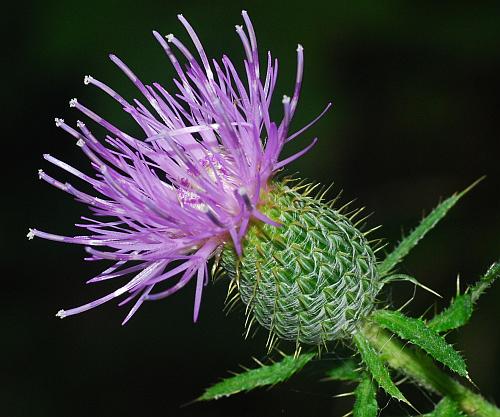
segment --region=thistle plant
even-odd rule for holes
[[[111,293],[86,304],[57,312],[59,318],[76,315],[119,297],[121,305],[134,302],[123,322],[127,322],[145,301],[164,299],[195,280],[193,319],[199,315],[203,290],[211,275],[225,280],[228,286],[227,309],[242,303],[246,315],[245,336],[262,327],[268,333],[267,348],[271,359],[278,351],[283,358],[227,378],[207,389],[199,400],[212,400],[286,380],[301,369],[319,362],[323,354],[342,344],[351,349],[354,356],[328,372],[326,377],[356,384],[353,414],[357,417],[378,416],[377,390],[381,389],[395,399],[411,405],[394,382],[395,375],[406,376],[409,381],[443,397],[431,416],[500,416],[500,410],[480,396],[467,380],[463,384],[449,374],[470,380],[463,357],[441,335],[465,324],[471,317],[476,300],[500,274],[500,263],[494,263],[476,285],[457,295],[448,308],[429,320],[409,317],[380,301],[384,286],[401,279],[431,291],[412,277],[398,273],[397,266],[409,252],[474,185],[442,202],[384,258],[380,256],[384,246],[370,235],[378,228],[363,231],[360,211],[324,198],[329,190],[279,174],[286,165],[305,154],[316,142],[316,138],[301,151],[289,157],[279,158],[285,144],[298,138],[328,110],[329,103],[316,119],[296,132],[288,131],[299,100],[303,71],[303,47],[298,44],[296,82],[291,95],[282,98],[283,116],[278,122],[271,117],[270,106],[277,79],[277,63],[268,52],[265,70],[261,71],[256,36],[247,12],[242,12],[244,26],[235,26],[245,52],[244,77],[226,55],[220,60],[210,60],[190,23],[178,15],[196,49],[197,57],[173,35],[153,33],[174,68],[177,92],[172,94],[160,84],[146,85],[114,54],[109,57],[137,87],[143,99],[130,102],[106,84],[89,75],[83,81],[111,96],[142,130],[140,138],[125,132],[73,98],[69,105],[108,132],[99,140],[81,120],[73,128],[58,117],[55,125],[69,133],[89,160],[94,175],[89,175],[50,155],[44,155],[45,160],[75,176],[88,190],[57,180],[40,169],[38,177],[90,207],[92,217],[82,217],[83,236],[63,236],[30,228],[27,236],[84,245],[89,259],[109,261],[113,264],[87,282],[94,283],[128,277],[128,282]]]

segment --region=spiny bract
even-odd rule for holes
[[[354,332],[356,324],[370,312],[374,305],[376,295],[380,289],[380,281],[377,273],[375,256],[364,234],[358,230],[348,217],[333,209],[327,204],[283,183],[274,182],[263,200],[262,212],[283,226],[277,227],[262,223],[255,223],[249,228],[243,246],[243,256],[239,259],[231,244],[227,244],[222,253],[220,266],[232,278],[233,287],[238,289],[241,300],[247,305],[248,327],[254,320],[270,331],[271,346],[275,335],[278,339],[294,340],[298,344],[324,344],[329,341],[349,337]]]

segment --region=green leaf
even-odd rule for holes
[[[491,286],[494,281],[500,277],[500,262],[495,262],[488,270],[473,287],[470,288],[470,294],[472,302],[475,303],[480,296]]]
[[[218,399],[225,396],[229,396],[244,391],[249,391],[259,387],[276,384],[284,381],[288,379],[295,373],[302,369],[307,363],[313,359],[316,353],[305,353],[297,357],[291,356],[286,356],[279,362],[268,365],[264,365],[259,368],[248,370],[223,380],[207,389],[203,395],[198,398],[198,400],[209,400]]]
[[[427,216],[419,224],[407,237],[403,239],[391,253],[387,255],[383,262],[378,267],[379,274],[383,276],[391,272],[393,269],[410,251],[447,213],[463,196],[480,182],[485,177],[482,177],[476,181],[460,193],[456,193],[441,203]]]
[[[368,370],[380,387],[384,389],[388,394],[395,398],[408,404],[409,403],[391,379],[390,375],[385,365],[380,356],[369,343],[367,339],[359,332],[354,335],[354,340],[364,362]]]
[[[376,389],[375,385],[370,377],[365,376],[361,381],[355,391],[355,396],[356,398],[353,410],[353,417],[376,417],[378,413],[378,406],[376,398]]]
[[[415,278],[405,274],[392,274],[385,277],[383,277],[382,281],[383,285],[393,282],[401,281],[405,281],[410,282],[419,287],[427,291],[440,298],[442,298],[442,296],[441,295],[430,288],[426,286],[421,283]]]
[[[427,324],[429,328],[439,333],[458,328],[466,324],[471,318],[473,310],[473,303],[470,294],[463,294],[456,297],[450,305],[450,306],[430,320]]]
[[[337,367],[330,370],[326,373],[326,379],[328,380],[351,381],[355,381],[359,380],[361,375],[356,369],[359,368],[358,364],[352,360],[346,360]]]
[[[423,417],[463,417],[464,415],[459,409],[456,403],[452,400],[446,397],[440,401],[432,412],[424,415]]]
[[[442,332],[458,328],[467,323],[472,315],[474,303],[478,300],[479,296],[500,276],[500,263],[493,264],[477,283],[466,291],[466,293],[459,295],[455,298],[448,308],[438,314],[428,322],[428,326],[437,332]]]
[[[378,310],[371,314],[371,318],[383,327],[393,332],[403,339],[409,341],[422,349],[435,359],[447,366],[452,370],[462,376],[467,377],[468,375],[465,362],[459,353],[450,345],[438,333],[427,326],[422,320],[408,317],[399,312],[387,310]]]

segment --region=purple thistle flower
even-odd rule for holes
[[[102,144],[83,122],[77,121],[77,130],[56,117],[56,125],[77,139],[77,144],[90,160],[95,175],[89,176],[50,155],[43,155],[46,160],[89,184],[99,196],[86,193],[68,183],[62,183],[39,170],[39,178],[72,195],[78,201],[88,205],[94,214],[93,218],[82,217],[84,223],[76,225],[86,230],[85,235],[68,237],[31,229],[27,236],[84,245],[89,256],[86,260],[111,260],[114,264],[87,282],[92,283],[131,275],[129,282],[110,294],[84,305],[56,313],[61,318],[83,312],[126,294],[120,305],[136,300],[123,323],[127,322],[145,300],[160,300],[179,290],[195,277],[196,283],[194,310],[194,321],[198,315],[203,288],[208,282],[207,261],[230,241],[240,257],[242,250],[241,242],[252,219],[280,226],[259,211],[259,201],[276,172],[305,153],[316,143],[316,138],[303,150],[283,160],[278,160],[284,144],[294,139],[322,116],[329,106],[312,122],[292,135],[287,131],[297,106],[303,73],[303,49],[300,44],[297,49],[297,72],[295,88],[292,97],[283,96],[283,118],[279,124],[270,120],[269,109],[277,77],[277,63],[268,52],[265,76],[261,78],[255,33],[247,13],[242,11],[245,27],[236,25],[236,31],[242,42],[246,56],[244,63],[246,79],[241,79],[229,58],[224,55],[220,61],[209,60],[193,28],[182,15],[177,16],[191,37],[200,59],[201,64],[180,41],[171,34],[163,38],[158,32],[153,32],[177,73],[176,85],[179,91],[174,97],[159,84],[145,85],[115,54],[109,57],[136,86],[147,101],[148,107],[137,99],[131,104],[107,85],[90,76],[85,76],[84,83],[93,85],[114,98],[142,129],[144,137],[138,139],[124,132],[73,98],[69,104],[108,131]],[[169,44],[173,45],[187,62],[185,67],[181,66]]]

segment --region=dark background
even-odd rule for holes
[[[306,61],[304,87],[295,122],[296,129],[319,113],[329,100],[335,107],[294,146],[303,146],[314,136],[320,136],[318,146],[288,169],[312,180],[336,184],[334,190],[344,189],[345,201],[357,198],[356,204],[374,212],[369,225],[384,224],[379,234],[393,244],[441,199],[463,188],[482,175],[488,175],[408,257],[401,269],[450,298],[454,293],[458,272],[464,285],[475,280],[500,254],[499,144],[500,64],[500,7],[498,2],[321,1],[293,2],[253,1],[84,1],[29,1],[20,9],[4,10],[3,29],[7,29],[3,84],[3,195],[1,231],[3,282],[0,320],[1,342],[0,416],[61,417],[100,416],[340,416],[350,409],[352,399],[333,399],[333,395],[352,390],[350,386],[315,381],[322,376],[318,369],[333,363],[344,353],[340,349],[289,382],[274,388],[215,402],[180,407],[200,394],[203,388],[242,365],[251,365],[251,356],[265,359],[265,331],[250,340],[243,340],[241,310],[226,317],[222,310],[226,286],[222,281],[205,291],[199,323],[192,324],[193,285],[165,301],[146,304],[126,327],[119,326],[126,311],[111,304],[61,322],[53,316],[61,308],[76,306],[102,294],[113,287],[86,287],[83,282],[106,265],[83,262],[83,248],[24,238],[29,226],[62,234],[76,233],[72,224],[89,211],[61,192],[37,180],[37,170],[42,167],[60,179],[65,175],[41,159],[45,151],[77,166],[87,166],[73,139],[54,127],[54,116],[75,122],[77,115],[66,106],[69,98],[78,97],[114,122],[128,123],[115,104],[96,89],[82,86],[83,75],[94,75],[128,97],[138,94],[107,58],[108,51],[117,53],[147,82],[160,81],[172,90],[173,69],[150,33],[153,29],[187,38],[175,15],[181,12],[193,23],[211,58],[227,52],[236,63],[244,57],[233,24],[241,24],[241,8],[249,10],[263,52],[270,49],[281,62],[276,99],[292,92],[295,73],[295,44],[304,44]],[[486,397],[500,401],[500,338],[498,329],[500,288],[498,284],[481,299],[472,323],[449,337],[467,357],[471,376]],[[430,295],[421,291],[407,310],[417,316],[438,302]],[[399,283],[388,296],[399,306],[412,295],[412,286]],[[421,412],[429,411],[435,398],[409,394]],[[392,415],[410,415],[410,411],[391,404]]]

